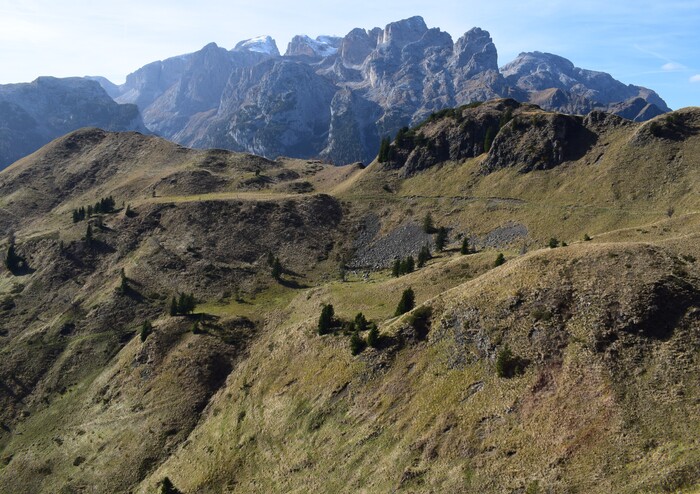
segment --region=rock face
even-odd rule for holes
[[[533,52],[520,54],[515,60],[501,68],[501,72],[509,85],[534,96],[531,100],[550,110],[563,110],[573,113],[585,114],[594,109],[608,110],[632,120],[643,121],[670,110],[662,99],[654,92],[642,87],[624,84],[616,80],[606,73],[587,70],[576,67],[568,59],[548,53]]]
[[[90,126],[99,127],[109,130],[134,130],[147,132],[136,105],[117,104],[100,85],[97,81],[80,78],[59,79],[50,77],[41,77],[30,83],[0,85],[0,169],[33,152],[54,139],[78,128]]]
[[[488,32],[474,27],[454,42],[450,34],[428,27],[421,17],[413,17],[370,30],[354,29],[344,37],[320,36],[314,39],[302,35],[293,37],[283,57],[269,35],[240,42],[232,51],[210,44],[198,52],[149,64],[128,76],[125,84],[117,87],[105,80],[99,80],[118,102],[138,104],[148,128],[181,144],[200,147],[207,146],[261,153],[271,158],[281,155],[309,158],[318,156],[338,164],[374,159],[382,136],[392,136],[403,126],[417,124],[436,111],[473,102],[507,97],[563,112],[581,114],[596,110],[611,111],[632,120],[644,120],[670,110],[653,90],[623,84],[607,74],[580,69],[564,58],[536,52],[523,54],[499,70],[497,50]]]

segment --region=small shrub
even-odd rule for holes
[[[432,308],[428,306],[422,306],[418,308],[409,316],[407,321],[414,329],[418,338],[422,340],[426,338],[431,326]]]
[[[496,371],[498,376],[502,378],[511,378],[524,373],[525,369],[525,361],[513,354],[507,345],[499,351],[496,361]]]
[[[545,309],[541,308],[535,308],[531,313],[532,316],[535,321],[546,321],[544,322],[551,320],[552,316],[551,312]]]
[[[548,243],[548,247],[554,249],[552,248],[556,248],[559,246],[559,242],[557,238],[551,237]]]
[[[504,253],[499,253],[496,258],[494,262],[494,267],[496,267],[500,266],[506,262],[505,258],[503,254]]]
[[[586,233],[587,234],[584,234],[583,240],[586,241],[590,241],[592,240],[590,236]]]

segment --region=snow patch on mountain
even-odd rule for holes
[[[268,54],[274,56],[281,56],[275,41],[271,36],[263,35],[239,42],[234,49],[236,51],[248,51]]]

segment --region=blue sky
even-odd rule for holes
[[[142,0],[103,1],[99,0],[0,0],[0,83],[31,81],[39,75],[69,76],[102,75],[120,84],[128,73],[151,61],[197,50],[211,41],[231,49],[238,41],[264,34],[273,35],[282,53],[293,34],[328,34],[343,35],[355,27],[371,28],[414,15],[422,15],[429,27],[439,27],[456,38],[472,27],[477,26],[490,32],[499,52],[499,64],[503,65],[523,51],[546,51],[564,56],[580,67],[608,72],[621,81],[653,88],[674,108],[700,105],[700,1],[590,0],[585,2],[550,0],[532,2],[524,1],[421,0],[383,1],[237,0],[220,1]]]

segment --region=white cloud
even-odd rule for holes
[[[696,74],[689,78],[690,82],[695,83],[700,83],[700,74]]]
[[[673,71],[680,71],[685,69],[687,68],[683,65],[679,63],[675,62],[669,62],[663,65],[662,65],[661,69],[664,71],[672,72]]]

